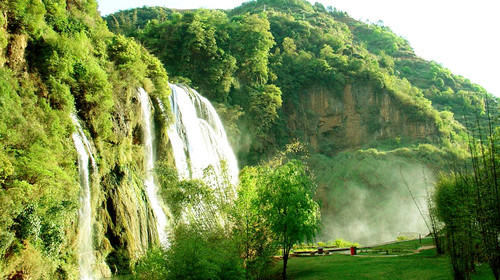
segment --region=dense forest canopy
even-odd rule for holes
[[[338,93],[347,84],[362,81],[372,85],[379,90],[386,89],[394,95],[406,112],[414,118],[434,119],[446,136],[456,132],[456,125],[451,120],[452,116],[463,125],[467,125],[464,116],[470,118],[485,112],[486,104],[496,110],[496,99],[481,87],[460,76],[455,75],[435,62],[428,62],[416,56],[408,42],[395,34],[386,25],[361,23],[332,7],[325,7],[318,3],[312,5],[306,1],[259,1],[248,2],[230,11],[199,10],[185,11],[156,7],[146,7],[115,13],[104,18],[112,31],[136,38],[160,58],[171,75],[188,79],[205,94],[214,100],[234,109],[243,108],[245,122],[252,131],[259,130],[252,148],[260,154],[267,146],[283,145],[283,138],[292,135],[300,138],[300,132],[287,130],[283,117],[279,118],[274,112],[287,111],[280,104],[298,103],[305,96],[301,93],[315,86],[325,86]],[[257,110],[248,107],[257,101],[256,94],[270,106]],[[276,94],[269,93],[272,85],[277,86]],[[267,128],[271,124],[274,128],[269,136]]]

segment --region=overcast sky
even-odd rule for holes
[[[418,56],[428,60],[434,60],[450,70],[455,74],[461,75],[482,86],[491,93],[500,96],[500,36],[500,25],[499,21],[500,5],[500,0],[406,0],[317,0],[326,7],[331,6],[346,12],[355,19],[373,22],[381,20],[397,34],[408,40]],[[117,11],[136,7],[149,6],[162,6],[170,8],[189,9],[200,8],[217,9],[231,9],[247,1],[235,0],[98,0],[99,10],[103,16]]]

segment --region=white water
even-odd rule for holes
[[[151,106],[149,97],[147,93],[144,89],[140,88],[138,92],[142,111],[143,126],[145,169],[146,172],[144,181],[146,188],[146,192],[155,216],[157,229],[159,234],[159,238],[161,245],[166,246],[168,245],[168,239],[166,230],[167,222],[167,218],[163,209],[157,193],[158,189],[155,183],[153,175],[154,167],[154,156],[153,143],[155,138],[154,129],[154,125],[152,117]]]
[[[97,171],[96,163],[92,154],[91,146],[82,129],[76,116],[75,115],[71,115],[74,124],[77,131],[72,134],[72,136],[78,155],[80,182],[81,187],[80,196],[79,223],[79,232],[78,236],[79,252],[79,258],[80,280],[92,280],[92,265],[94,264],[94,260],[92,232],[91,211],[90,181],[89,160],[90,159],[94,172]]]
[[[170,128],[168,133],[173,147],[176,166],[179,173],[180,179],[205,179],[206,182],[213,187],[217,187],[221,185],[220,181],[226,173],[228,181],[234,186],[237,184],[239,171],[237,161],[233,151],[227,139],[226,133],[219,117],[214,108],[209,101],[194,90],[184,86],[174,85],[170,85],[172,90],[171,101],[172,111],[175,117],[175,124]],[[214,167],[215,175],[210,178],[203,178],[203,171],[210,166]],[[225,162],[225,169],[222,163]]]

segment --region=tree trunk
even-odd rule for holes
[[[283,280],[287,279],[286,272],[288,257],[288,252],[286,252],[286,249],[283,249],[283,265],[282,278]]]

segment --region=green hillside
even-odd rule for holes
[[[311,154],[309,162],[316,175],[318,198],[323,202],[323,238],[337,238],[349,235],[370,242],[370,236],[378,235],[378,242],[399,230],[382,211],[375,221],[387,224],[374,233],[366,229],[349,228],[355,212],[355,223],[371,226],[371,211],[383,203],[388,213],[412,213],[400,218],[406,221],[417,219],[422,231],[426,230],[405,186],[407,178],[414,192],[419,194],[420,204],[425,205],[425,197],[439,172],[452,169],[465,157],[468,133],[478,133],[473,129],[478,122],[485,128],[488,124],[486,115],[498,115],[497,99],[482,88],[440,66],[417,57],[407,41],[380,24],[367,24],[354,20],[345,12],[300,0],[259,0],[247,2],[231,11],[211,10],[176,10],[158,7],[146,7],[115,13],[105,18],[111,31],[135,38],[160,59],[173,79],[189,84],[217,103],[242,166],[258,163],[295,138],[306,144]],[[363,205],[354,209],[350,201]]]
[[[134,246],[148,246],[148,240],[140,240],[131,235],[119,237],[131,225],[118,214],[111,218],[106,210],[124,202],[119,199],[111,199],[122,181],[131,188],[138,185],[137,179],[120,179],[119,176],[139,177],[142,171],[142,148],[132,130],[137,125],[132,98],[139,87],[143,87],[167,104],[170,90],[167,84],[167,74],[160,62],[132,39],[112,34],[98,14],[96,1],[18,1],[0,2],[0,129],[0,279],[72,279],[76,279],[78,272],[77,220],[80,186],[76,151],[70,134],[75,130],[69,115],[74,111],[80,119],[96,149],[99,171],[97,175],[101,183],[92,184],[94,209],[104,206],[98,213],[94,212],[96,247],[101,253],[97,256],[98,271],[105,266],[104,261],[117,265],[118,249],[125,251]],[[134,205],[142,205],[139,200]]]
[[[210,98],[234,110],[242,108],[244,112],[239,127],[252,132],[257,141],[252,141],[249,148],[243,144],[241,156],[253,163],[260,156],[284,144],[291,136],[310,142],[303,129],[290,129],[290,111],[301,111],[301,105],[313,88],[326,88],[334,95],[340,96],[346,85],[358,84],[370,87],[370,91],[391,95],[394,101],[411,120],[424,120],[435,124],[441,133],[433,139],[403,141],[401,146],[418,143],[431,143],[441,146],[445,143],[461,142],[460,127],[453,119],[466,126],[463,115],[471,119],[485,111],[488,105],[493,113],[498,111],[495,98],[478,85],[473,84],[465,78],[454,75],[434,62],[429,62],[417,57],[406,40],[394,34],[388,27],[358,22],[346,14],[331,7],[325,8],[320,4],[311,5],[306,1],[259,1],[248,2],[230,11],[215,11],[209,10],[183,11],[157,7],[153,8],[142,8],[116,13],[105,18],[111,31],[135,37],[161,60],[172,77],[190,83]],[[255,103],[257,94],[261,99],[267,108],[249,108]],[[369,120],[368,129],[377,130],[380,126],[377,120]],[[337,152],[345,149],[367,147],[366,143],[353,147],[344,147],[332,150]],[[245,137],[235,139],[234,143],[244,142]],[[388,142],[382,137],[375,137],[378,142]],[[370,142],[369,146],[378,146]]]

